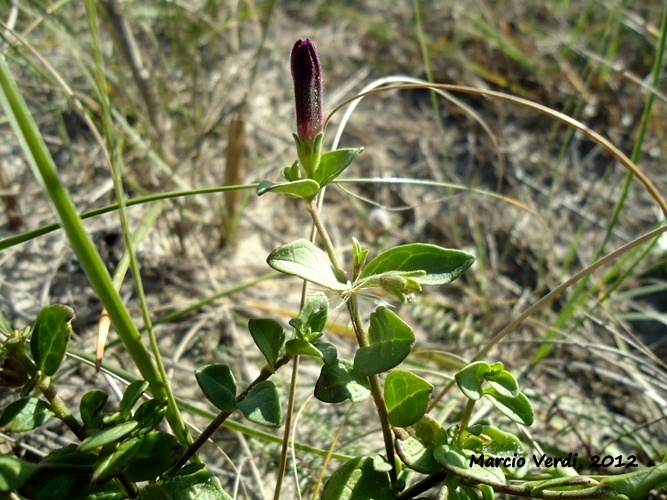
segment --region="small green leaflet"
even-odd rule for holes
[[[272,252],[266,262],[274,269],[283,273],[295,276],[333,290],[341,292],[348,289],[348,285],[337,280],[328,257],[325,252],[306,239],[300,239],[282,246]]]

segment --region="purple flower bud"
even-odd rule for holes
[[[303,140],[314,141],[318,134],[322,132],[323,119],[322,114],[322,84],[321,67],[315,46],[311,40],[307,38],[296,41],[291,52],[291,70],[294,83],[298,137]]]

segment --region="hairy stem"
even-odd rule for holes
[[[391,466],[390,477],[393,484],[397,482],[397,474],[395,466],[395,456],[392,431],[388,419],[388,415],[379,376],[373,373],[369,378],[373,398],[380,421],[386,453],[386,457]],[[319,215],[316,204],[314,200],[306,200],[306,206],[316,228],[339,281],[346,282],[346,276],[337,259],[333,245]],[[351,295],[347,302],[348,311],[352,320],[358,343],[360,347],[368,346],[367,335],[358,308],[356,296]]]
[[[54,386],[50,377],[45,376],[38,382],[38,387],[50,404],[57,417],[66,424],[69,429],[81,440],[85,439],[86,434],[82,426],[70,411],[66,404],[58,394]]]

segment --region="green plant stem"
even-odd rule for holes
[[[463,431],[467,428],[471,418],[473,409],[474,409],[475,401],[471,399],[469,399],[465,407],[463,415],[461,419],[461,423],[460,423],[457,436],[457,440],[459,445],[461,444],[461,438]]]
[[[117,478],[117,479],[125,491],[129,498],[135,498],[138,494],[138,488],[134,484],[130,482],[121,474]]]
[[[50,404],[57,417],[81,440],[85,439],[86,434],[82,426],[70,411],[69,409],[57,392],[53,384],[51,377],[45,376],[40,378],[40,380],[37,385],[40,390]]]
[[[378,374],[371,374],[369,378],[373,398],[380,421],[388,461],[391,465],[390,476],[392,483],[396,483],[398,478],[395,463],[394,440],[390,425],[382,388]],[[306,206],[321,239],[339,281],[346,282],[346,276],[337,259],[333,245],[319,215],[316,202],[312,200],[305,200]],[[356,296],[351,295],[347,302],[348,311],[352,320],[354,330],[360,347],[368,346],[368,339],[359,312]]]
[[[282,487],[282,483],[286,472],[287,464],[287,456],[289,449],[289,444],[291,435],[291,431],[296,395],[296,386],[298,373],[299,359],[298,355],[294,357],[292,369],[287,415],[286,414],[285,428],[281,450],[281,455],[274,493],[274,500],[279,500]]]
[[[337,258],[334,246],[325,228],[321,219],[317,208],[317,204],[314,199],[308,200],[303,199],[306,205],[306,208],[311,217],[316,228],[325,250],[332,264],[333,268],[338,280],[342,283],[348,282],[347,281],[345,274]]]
[[[179,461],[169,470],[173,472],[178,470],[186,464],[190,458],[194,456],[201,447],[226,420],[234,412],[223,411],[217,415],[194,441],[189,446]],[[243,392],[236,397],[237,403],[243,401],[248,394],[255,386],[261,382],[269,379],[274,374],[266,365],[255,380],[249,384]],[[293,357],[289,355],[285,355],[278,359],[274,365],[276,370],[288,363]]]

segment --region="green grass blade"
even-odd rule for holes
[[[156,368],[143,344],[139,333],[113,284],[110,276],[90,237],[86,232],[71,197],[59,178],[56,166],[41,136],[29,109],[22,96],[7,64],[4,55],[0,55],[0,103],[15,133],[26,159],[45,194],[60,225],[65,231],[75,254],[94,291],[107,309],[117,331],[143,378],[149,382],[152,394],[156,397],[165,397],[165,390],[159,380]]]

